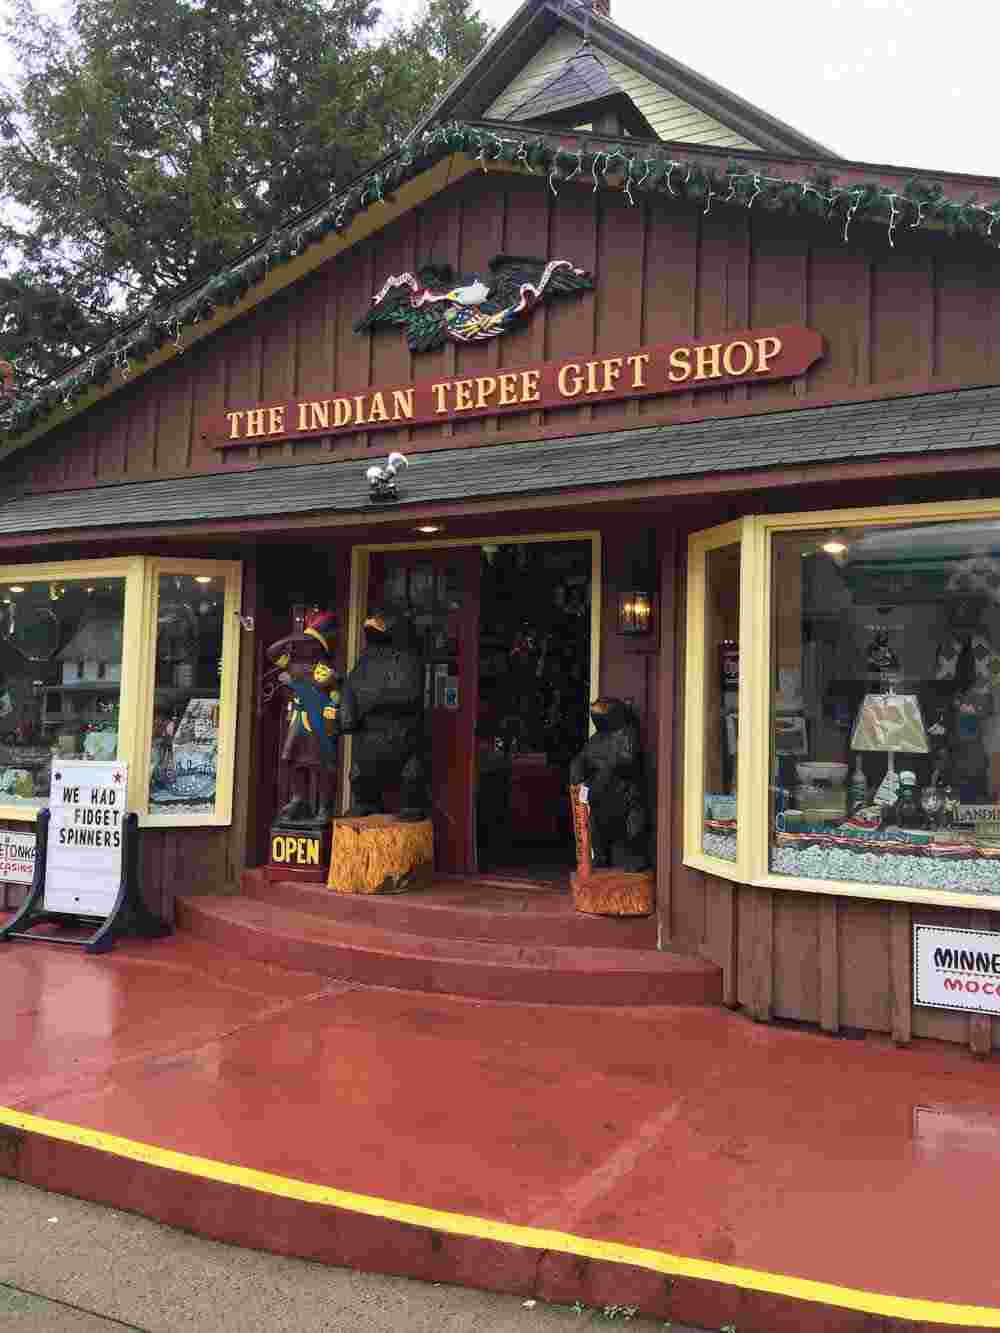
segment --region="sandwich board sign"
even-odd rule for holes
[[[146,908],[139,887],[138,816],[127,811],[127,765],[114,761],[57,761],[53,762],[49,805],[38,812],[34,874],[27,898],[12,920],[0,928],[0,941],[31,940],[44,943],[82,945],[87,953],[103,953],[112,948],[115,938],[126,933],[154,939],[172,933],[172,927]],[[66,935],[65,930],[89,929],[95,932],[81,937]]]
[[[124,823],[127,787],[127,765],[119,762],[79,761],[56,761],[52,765],[49,807],[50,812],[43,903],[44,911],[106,918],[113,911],[122,884]]]

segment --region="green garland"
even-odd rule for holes
[[[454,123],[435,127],[325,205],[275,233],[249,255],[169,305],[150,310],[141,325],[115,337],[78,368],[15,400],[4,435],[14,438],[59,409],[71,410],[77,400],[110,380],[115,370],[126,380],[134,363],[143,361],[169,341],[181,348],[184,330],[243,299],[251,286],[265,280],[272,265],[284,264],[331,233],[344,233],[358,215],[391,198],[401,185],[453,153],[466,153],[488,171],[490,162],[520,165],[530,172],[544,173],[554,197],[563,183],[581,179],[592,182],[593,190],[619,187],[634,206],[637,193],[699,206],[705,215],[717,206],[738,207],[826,220],[837,225],[846,243],[853,222],[884,223],[891,247],[899,228],[915,229],[930,221],[950,234],[972,238],[994,247],[999,244],[1000,199],[987,206],[973,196],[961,202],[946,196],[943,186],[912,178],[900,191],[875,183],[838,185],[828,173],[805,178],[778,177],[743,162],[731,162],[725,170],[652,152],[630,152],[621,147],[608,150],[557,148],[538,135],[503,133],[482,126]]]

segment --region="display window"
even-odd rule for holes
[[[735,523],[694,536],[689,550],[687,619],[688,627],[687,696],[690,722],[686,750],[686,789],[692,793],[686,842],[689,855],[709,870],[721,861],[731,871],[738,861],[740,821],[738,817],[741,698],[740,646],[743,561],[743,523]]]
[[[31,820],[47,802],[53,761],[121,760],[129,763],[129,807],[146,823],[225,823],[230,819],[239,619],[240,566],[232,562],[162,561],[152,557],[0,568],[0,815]]]
[[[749,615],[761,629],[739,660],[745,714],[757,724],[741,728],[737,773],[754,775],[737,796],[741,836],[729,872],[733,878],[771,886],[983,907],[1000,906],[1000,505],[964,504],[745,519],[740,541],[744,577],[751,569]],[[719,629],[711,554],[701,533],[694,552],[703,553],[704,583],[688,588],[702,605],[703,642],[694,653],[708,682]],[[700,843],[690,823],[684,858],[695,865],[707,851],[719,856],[709,793],[703,792]],[[695,702],[707,750],[718,728],[716,698],[705,685]],[[725,736],[718,737],[715,756],[700,757],[706,787],[725,760]]]

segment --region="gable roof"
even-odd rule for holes
[[[743,145],[770,152],[837,159],[834,152],[626,31],[586,3],[573,5],[564,0],[526,0],[412,131],[411,139],[441,119],[506,118],[495,105],[505,90],[560,29],[575,35],[577,42],[586,37],[597,51],[647,78],[665,92],[683,100],[744,140]]]

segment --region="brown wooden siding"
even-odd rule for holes
[[[739,513],[848,506],[872,502],[872,495],[844,485],[796,501],[779,492],[674,520],[681,549],[673,595],[680,612],[675,617],[673,746],[668,750],[661,739],[661,771],[669,753],[673,771],[673,798],[659,794],[658,816],[669,819],[672,832],[668,871],[661,860],[657,885],[663,941],[717,962],[723,969],[723,1000],[758,1021],[783,1020],[811,1024],[833,1035],[884,1034],[902,1045],[914,1038],[930,1038],[965,1044],[980,1055],[1000,1046],[1000,1020],[912,1005],[912,928],[914,923],[995,930],[1000,924],[994,912],[858,899],[742,885],[682,865],[682,765],[685,718],[683,697],[685,550],[687,532],[723,522]],[[927,497],[919,486],[909,486],[892,497],[901,504]]]
[[[624,195],[565,184],[557,200],[541,183],[495,174],[462,182],[198,345],[12,458],[5,475],[34,491],[356,456],[369,449],[441,447],[760,411],[994,381],[1000,371],[1000,345],[988,336],[1000,296],[1000,272],[954,241],[904,228],[890,251],[883,230],[858,228],[845,246],[836,227],[747,212],[696,212],[659,198],[629,207]],[[225,453],[205,445],[197,427],[204,418],[229,408],[311,392],[322,394],[459,373],[474,374],[551,359],[626,351],[640,345],[789,321],[806,321],[825,337],[826,355],[800,380],[687,393],[630,403],[590,404],[496,419],[248,447]],[[359,337],[352,329],[384,277],[425,262],[451,262],[459,272],[480,271],[501,251],[568,257],[596,273],[596,291],[542,308],[524,327],[488,345],[411,356],[400,330]]]

